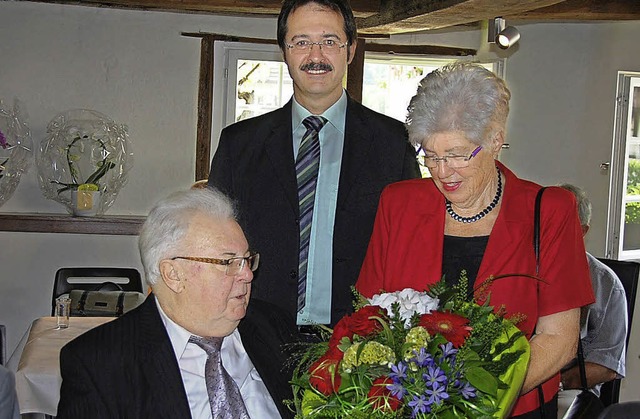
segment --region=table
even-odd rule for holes
[[[38,413],[55,416],[60,395],[60,389],[62,381],[59,362],[60,349],[67,343],[88,330],[107,322],[115,319],[115,317],[71,317],[68,329],[56,329],[56,317],[42,317],[33,322],[28,333],[28,337],[15,374],[17,391],[21,414]]]

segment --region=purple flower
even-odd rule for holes
[[[452,342],[448,342],[444,345],[440,344],[440,348],[442,349],[444,358],[451,357],[456,354],[457,354],[458,350],[453,346]]]
[[[423,374],[423,378],[428,387],[436,388],[434,386],[441,385],[446,386],[447,382],[447,378],[445,372],[438,367],[429,366],[427,372]]]
[[[476,397],[476,389],[469,383],[464,381],[464,385],[459,390],[460,394],[467,400]]]
[[[407,367],[403,362],[400,362],[396,365],[392,365],[391,367],[391,371],[389,374],[389,378],[390,378],[395,382],[399,382],[407,377],[406,373]]]
[[[446,386],[441,385],[436,381],[431,389],[428,388],[425,393],[428,397],[428,401],[427,401],[429,405],[434,404],[438,405],[441,401],[449,398],[449,394],[446,391]]]
[[[432,355],[426,351],[425,347],[421,347],[419,352],[413,351],[417,355],[411,359],[417,366],[421,368],[424,367],[431,365],[434,363]]]
[[[6,138],[3,132],[1,130],[0,133],[0,146],[4,149],[6,149],[9,145],[7,142]]]
[[[431,403],[426,399],[425,395],[421,395],[418,397],[414,396],[413,400],[408,403],[408,406],[412,408],[412,418],[414,418],[420,413],[426,413],[431,411],[430,406]]]
[[[400,382],[395,382],[394,380],[394,383],[386,386],[386,389],[390,391],[391,394],[399,399],[401,399],[407,394],[407,390],[404,388]]]

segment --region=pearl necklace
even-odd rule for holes
[[[501,197],[502,193],[502,184],[500,172],[498,168],[496,167],[498,174],[498,180],[497,191],[495,196],[493,200],[487,207],[477,214],[471,217],[463,217],[458,214],[453,210],[451,202],[447,199],[445,205],[447,212],[455,221],[465,223],[472,223],[477,221],[481,219],[494,209],[498,203]]]

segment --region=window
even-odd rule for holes
[[[610,258],[619,260],[640,259],[640,73],[620,72],[618,76],[617,99],[614,130],[614,141],[612,155],[608,218],[606,255]]]

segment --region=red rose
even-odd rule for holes
[[[378,332],[382,330],[382,326],[378,320],[371,318],[372,317],[386,317],[382,308],[378,306],[365,306],[360,309],[351,315],[351,319],[349,323],[350,329],[352,332],[360,336],[365,337]]]
[[[353,336],[353,333],[350,328],[349,324],[350,320],[350,316],[345,316],[333,327],[333,332],[329,340],[329,347],[332,348],[337,346],[340,342],[343,337],[347,337],[351,340]]]
[[[368,394],[368,398],[372,403],[373,409],[388,410],[395,411],[399,408],[401,401],[391,394],[390,390],[387,389],[387,386],[393,384],[393,382],[390,378],[383,376],[374,381]]]
[[[312,364],[309,370],[310,374],[309,383],[326,397],[333,393],[337,393],[341,383],[341,376],[337,373],[340,360],[336,359],[327,358],[325,353],[325,355]],[[332,353],[331,355],[336,355]]]
[[[462,316],[453,313],[445,312],[439,312],[435,311],[427,314],[423,314],[420,318],[419,325],[425,328],[431,335],[439,334],[452,343],[454,347],[458,348],[462,345],[472,329],[472,328],[468,326],[469,320]]]

